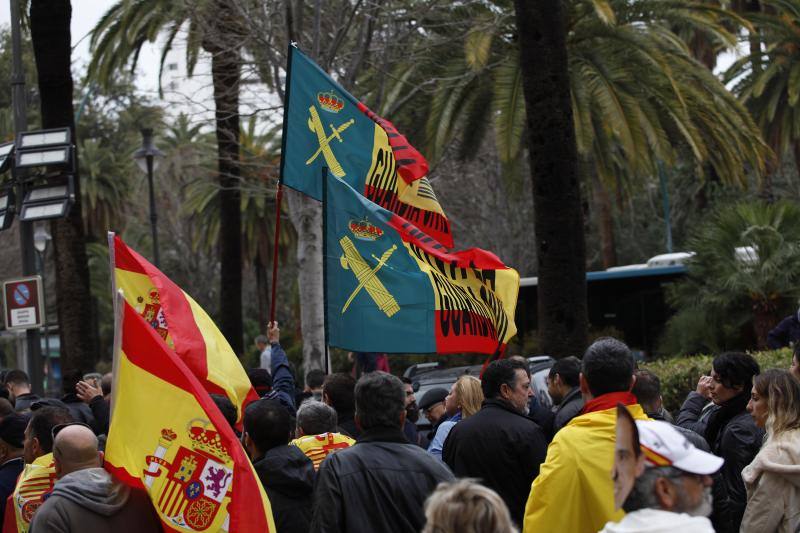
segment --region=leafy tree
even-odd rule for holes
[[[762,4],[771,9],[767,12],[750,14],[749,18],[759,30],[764,43],[764,48],[751,49],[751,53],[734,62],[725,74],[726,83],[734,82],[733,90],[750,110],[761,129],[765,139],[778,157],[792,154],[796,164],[800,164],[800,35],[797,30],[800,20],[800,2],[793,0],[764,0]]]
[[[761,201],[749,201],[717,209],[687,244],[697,253],[688,264],[689,274],[686,280],[676,285],[669,299],[679,313],[670,321],[666,335],[680,338],[685,342],[676,344],[684,351],[713,350],[720,347],[747,348],[747,329],[751,329],[758,347],[764,349],[768,332],[778,321],[786,307],[800,296],[800,207],[794,202],[782,201],[771,204]],[[701,339],[691,333],[698,330],[692,324],[701,327],[705,333]]]

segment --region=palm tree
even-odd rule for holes
[[[51,224],[55,253],[56,271],[57,309],[60,328],[62,362],[63,368],[89,370],[93,369],[98,355],[95,348],[96,340],[91,325],[90,313],[91,307],[90,279],[83,222],[80,180],[77,172],[74,177],[76,200],[67,217],[54,220]],[[72,99],[73,82],[71,72],[71,50],[70,31],[71,5],[69,0],[50,1],[32,0],[30,4],[30,27],[39,83],[42,128],[68,127],[74,132],[75,127]]]
[[[769,152],[748,112],[710,71],[692,57],[689,47],[671,30],[678,23],[733,47],[737,39],[724,25],[741,20],[718,7],[686,1],[640,0],[578,0],[567,5],[565,13],[571,102],[578,153],[602,213],[611,213],[609,191],[623,197],[647,177],[656,175],[659,162],[670,164],[680,157],[689,157],[699,167],[707,163],[723,182],[746,185],[749,170],[761,175]],[[469,154],[493,123],[497,148],[503,162],[513,167],[521,156],[524,108],[518,47],[511,19],[498,0],[496,9],[487,8],[472,18],[476,21],[464,39],[465,53],[451,53],[444,68],[446,83],[441,83],[431,101],[427,124],[431,149],[434,159],[454,137],[462,140],[462,153]],[[610,224],[600,225],[605,242],[613,237]]]
[[[102,241],[109,228],[120,228],[125,219],[125,209],[130,191],[130,186],[127,161],[123,162],[117,154],[106,147],[100,139],[84,139],[80,144],[82,178],[81,196],[86,209],[84,220],[85,231],[89,240],[97,242]]]
[[[734,63],[725,74],[725,83],[734,82],[733,91],[750,110],[761,129],[768,144],[779,158],[791,154],[800,165],[800,36],[797,31],[800,20],[800,3],[793,0],[766,0],[761,3],[772,9],[764,13],[753,14],[749,18],[759,29],[765,45],[763,51],[759,48]]]
[[[538,303],[539,342],[542,351],[559,358],[584,352],[588,326],[585,271],[585,249],[575,133],[571,112],[563,6],[560,0],[540,0],[536,2],[515,0],[518,34],[520,38],[522,86],[525,99],[534,209],[534,220],[539,268]]]
[[[267,321],[266,311],[268,307],[268,281],[267,268],[273,258],[275,197],[280,155],[280,146],[276,129],[262,135],[256,134],[256,119],[252,117],[239,138],[242,149],[242,183],[241,210],[243,233],[243,261],[252,265],[256,280],[256,302],[259,315],[259,324],[263,326]],[[210,249],[216,246],[220,238],[220,215],[214,207],[220,192],[220,185],[199,177],[188,184],[183,209],[184,213],[198,221],[193,238],[194,246],[204,249]],[[279,251],[284,256],[294,241],[292,232],[284,224],[279,239]]]
[[[219,253],[221,269],[220,308],[220,328],[236,353],[243,352],[241,241],[239,143],[239,88],[243,37],[238,12],[231,2],[224,0],[204,0],[191,4],[166,0],[119,0],[104,15],[93,30],[91,44],[94,53],[89,68],[89,77],[106,84],[115,70],[130,64],[134,70],[142,46],[147,42],[153,42],[162,34],[167,35],[162,50],[160,66],[162,70],[168,53],[181,30],[186,28],[186,54],[188,73],[192,74],[197,63],[201,49],[211,55],[211,68],[214,91],[220,212],[222,237],[219,243]]]
[[[670,302],[679,310],[667,334],[681,334],[675,327],[687,324],[684,316],[701,322],[709,338],[716,338],[712,327],[751,326],[759,348],[765,348],[768,331],[776,325],[786,304],[794,304],[800,293],[800,207],[793,203],[783,201],[775,203],[749,202],[725,207],[714,213],[689,242],[690,249],[695,250],[697,254],[689,261],[689,278],[677,286]]]

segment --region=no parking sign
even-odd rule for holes
[[[3,282],[3,301],[6,329],[11,330],[21,330],[41,327],[43,323],[42,283],[40,275],[31,277],[12,279]]]

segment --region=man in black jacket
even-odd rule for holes
[[[760,372],[759,365],[749,354],[728,351],[713,359],[711,375],[701,377],[697,391],[691,392],[682,406],[676,424],[695,431],[704,436],[712,452],[726,460],[721,470],[722,483],[714,491],[714,511],[712,521],[716,531],[721,533],[738,532],[747,502],[746,490],[741,475],[742,469],[752,461],[760,448],[764,435],[746,410],[753,377]],[[709,396],[714,405],[708,409],[704,409]]]
[[[539,467],[546,457],[547,441],[540,427],[526,416],[529,398],[532,394],[527,366],[524,362],[510,359],[495,361],[488,365],[482,377],[482,388],[485,400],[479,412],[455,425],[444,444],[443,459],[458,477],[474,477],[480,479],[482,484],[496,491],[507,505],[513,520],[521,527],[527,498],[533,479],[539,474]]]
[[[314,497],[314,510],[310,532],[323,532],[372,533],[384,531],[418,533],[425,524],[424,501],[441,481],[453,481],[453,476],[446,466],[406,439],[402,431],[406,416],[404,386],[398,378],[383,372],[372,372],[361,377],[355,388],[355,419],[362,431],[355,445],[327,457],[320,466]]]
[[[575,417],[581,413],[584,404],[579,385],[579,377],[581,370],[581,363],[578,358],[571,356],[556,361],[551,368],[547,379],[548,393],[557,407],[553,423],[553,435],[557,432]]]
[[[312,499],[315,472],[312,461],[297,447],[288,445],[292,435],[292,422],[288,409],[277,399],[262,399],[248,404],[244,414],[242,442],[252,462],[259,479],[269,498],[277,531],[282,533],[307,532],[311,515]]]

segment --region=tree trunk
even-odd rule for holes
[[[776,326],[779,320],[777,316],[778,306],[776,301],[771,299],[764,301],[754,301],[752,306],[753,314],[753,327],[757,343],[758,350],[764,350],[768,349],[767,343],[767,339],[769,331]]]
[[[558,357],[582,354],[586,347],[587,317],[584,235],[576,143],[571,105],[562,0],[515,0],[515,7],[527,118],[527,126],[534,207],[534,225],[537,243],[538,273],[538,322],[540,345],[543,352]]]
[[[55,220],[50,224],[54,247],[58,323],[60,327],[61,364],[63,370],[93,371],[97,353],[95,348],[96,342],[91,325],[91,305],[90,280],[83,224],[79,176],[76,170],[74,177],[75,201],[67,217]],[[71,5],[69,0],[32,0],[30,6],[30,28],[37,69],[43,129],[69,127],[72,131],[74,140],[73,85],[71,70],[71,36],[70,31]]]
[[[326,370],[324,361],[325,345],[324,326],[323,244],[322,235],[322,206],[320,202],[289,189],[284,189],[284,195],[288,202],[290,218],[297,232],[298,281],[300,296],[300,323],[302,335],[304,374],[313,369]]]
[[[615,234],[614,222],[612,205],[610,196],[604,185],[593,169],[588,169],[592,177],[592,187],[598,221],[597,221],[599,233],[601,241],[601,255],[603,268],[606,269],[617,265],[618,261],[616,253]]]
[[[242,245],[240,183],[240,156],[239,91],[241,58],[238,44],[225,45],[231,39],[226,39],[224,23],[217,23],[217,34],[212,37],[222,42],[207,48],[212,54],[212,73],[214,92],[220,192],[220,223],[219,252],[221,275],[219,321],[220,329],[237,355],[241,356],[243,352],[242,293]],[[219,1],[220,19],[224,21],[226,16],[222,11],[231,9]]]

